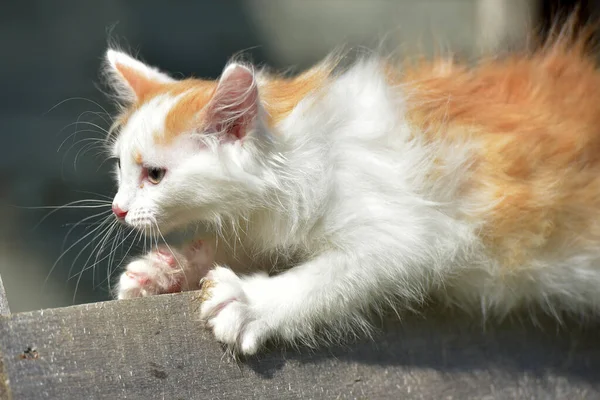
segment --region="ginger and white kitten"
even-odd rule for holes
[[[401,67],[371,56],[339,71],[334,60],[327,60],[295,78],[275,76],[232,61],[217,81],[194,79],[177,80],[117,50],[107,51],[107,69],[124,107],[111,138],[112,154],[120,160],[118,192],[114,200],[114,214],[126,224],[152,234],[170,232],[191,224],[205,224],[213,233],[179,249],[162,247],[128,265],[118,284],[118,299],[199,288],[204,276],[204,300],[200,313],[217,338],[242,354],[254,354],[268,339],[314,343],[321,331],[327,339],[346,332],[368,331],[371,312],[416,305],[430,298],[498,317],[518,308],[540,308],[559,317],[562,312],[598,315],[600,302],[600,89],[600,72],[578,41],[564,38],[533,53],[486,60],[471,68],[442,59]]]

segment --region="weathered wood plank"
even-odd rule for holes
[[[9,315],[10,311],[6,294],[1,277],[0,278],[0,315]]]
[[[555,329],[533,329],[522,324],[503,325],[484,333],[480,325],[458,316],[446,315],[415,316],[407,318],[401,326],[392,324],[375,341],[308,354],[274,352],[238,364],[228,361],[221,348],[201,326],[197,319],[197,303],[194,292],[126,301],[101,303],[12,315],[0,318],[0,347],[13,399],[226,399],[267,398],[274,399],[311,398],[494,399],[515,398],[600,399],[600,338],[596,327]]]
[[[2,357],[1,350],[0,353],[0,399],[4,399],[9,397],[9,386],[8,378],[5,373]],[[1,277],[0,278],[0,316],[5,316],[10,315],[10,311],[6,294]]]

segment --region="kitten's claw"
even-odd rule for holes
[[[247,298],[243,290],[241,279],[228,268],[218,267],[209,272],[203,282],[201,295],[202,303],[200,310],[200,316],[202,320],[206,321],[207,327],[212,330],[217,340],[227,345],[238,354],[249,355],[256,353],[267,338],[266,329],[260,329],[263,325],[251,309]]]

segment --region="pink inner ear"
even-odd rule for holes
[[[143,99],[146,94],[160,86],[160,83],[150,79],[142,73],[121,63],[116,63],[115,66],[116,69],[127,83],[135,94],[136,98],[139,100]]]
[[[219,132],[224,132],[238,139],[243,138],[251,127],[258,113],[258,91],[254,75],[251,70],[240,65],[235,64],[230,66],[224,71],[213,98],[208,106],[208,122]]]

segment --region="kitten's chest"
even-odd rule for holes
[[[266,242],[255,233],[253,234],[247,233],[243,234],[237,233],[236,235],[216,236],[212,239],[212,244],[215,250],[215,263],[221,265],[225,265],[238,272],[244,274],[259,271],[263,271],[269,273],[277,273],[288,269],[308,259],[309,250],[298,243],[288,242],[284,243],[273,240]]]
[[[289,249],[274,249],[260,252],[254,251],[250,248],[243,247],[238,244],[234,250],[232,246],[228,246],[228,251],[218,251],[215,260],[216,264],[225,265],[238,273],[247,274],[260,271],[266,272],[269,274],[276,274],[282,272],[291,268],[307,259],[306,255],[299,251],[292,251]]]

